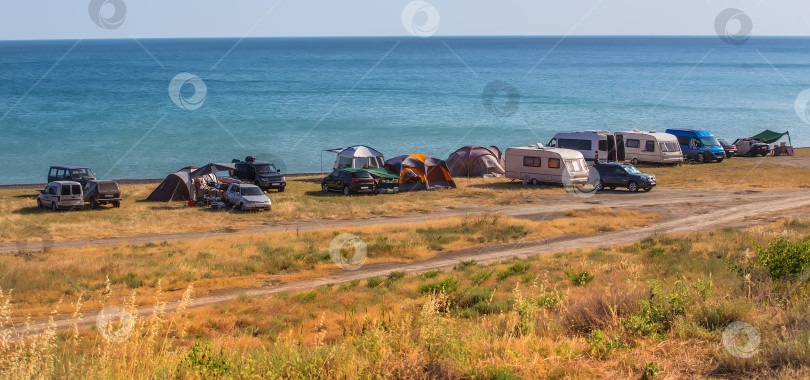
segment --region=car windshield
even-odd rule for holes
[[[702,143],[707,146],[720,146],[720,145],[716,138],[712,136],[705,136],[699,138]]]
[[[74,179],[85,179],[94,178],[94,174],[89,169],[83,168],[85,169],[74,169],[70,171],[71,178]]]
[[[632,166],[627,166],[623,169],[629,174],[641,174],[641,170],[640,172],[636,167]]]
[[[260,165],[254,165],[256,172],[261,174],[265,174],[276,173],[277,171],[276,167],[272,164],[262,164]]]
[[[242,187],[240,190],[242,195],[248,196],[253,195],[262,195],[263,193],[261,189],[257,187]]]

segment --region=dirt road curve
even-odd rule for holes
[[[272,287],[248,289],[235,289],[195,298],[193,308],[234,301],[239,297],[260,297],[285,292],[297,292],[330,284],[339,284],[376,276],[384,276],[393,270],[414,274],[436,269],[450,269],[461,260],[475,260],[479,263],[487,263],[515,257],[523,258],[534,255],[552,253],[575,249],[586,249],[635,242],[657,233],[679,233],[703,231],[728,226],[750,225],[757,222],[742,222],[743,216],[751,216],[751,210],[762,210],[763,214],[810,206],[810,192],[785,192],[779,193],[733,194],[724,193],[722,200],[728,202],[730,198],[739,197],[737,203],[724,207],[709,208],[699,213],[678,212],[673,214],[650,226],[582,237],[569,236],[548,240],[492,245],[444,253],[432,259],[410,263],[388,263],[367,265],[355,271],[339,271],[333,277],[277,285]],[[669,204],[686,199],[674,193],[663,193],[655,197],[613,195],[599,200],[611,199],[610,206],[630,203],[635,208],[639,203],[657,205]],[[528,216],[532,210],[547,212],[594,206],[590,204],[582,205],[580,201],[578,206],[562,202],[552,205],[510,207],[500,210],[507,215]],[[95,324],[98,311],[84,311],[85,316],[78,321],[78,326],[89,326]],[[713,202],[722,194],[703,193],[703,195],[691,194],[689,201]],[[56,328],[60,330],[69,328],[74,321],[67,317],[56,321]],[[33,333],[42,331],[48,326],[42,321],[33,324]],[[138,314],[142,316],[151,314],[152,306],[138,308]],[[171,311],[178,307],[176,302],[167,304],[166,310]],[[402,218],[416,220],[430,217]]]
[[[121,243],[140,244],[165,241],[194,240],[209,237],[225,236],[240,233],[260,233],[298,229],[303,230],[322,228],[335,228],[376,224],[395,224],[422,221],[457,215],[486,212],[497,212],[508,216],[521,217],[527,216],[531,219],[544,219],[549,216],[567,210],[578,210],[601,206],[615,208],[637,209],[691,202],[712,203],[730,202],[748,200],[752,203],[806,194],[807,190],[794,190],[761,192],[695,189],[657,189],[647,193],[630,193],[626,191],[605,191],[590,197],[580,197],[570,194],[547,197],[543,203],[528,205],[488,206],[447,209],[438,213],[405,217],[387,218],[336,220],[315,220],[284,222],[261,225],[230,232],[198,232],[167,234],[153,234],[107,239],[47,242],[47,246],[55,248],[64,247],[80,247],[88,245],[112,245]],[[44,247],[42,242],[0,244],[0,253],[21,251],[40,251]]]

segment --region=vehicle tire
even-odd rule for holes
[[[638,165],[640,161],[636,158],[633,158],[631,161],[632,164],[634,165]]]
[[[603,190],[605,186],[604,187],[604,182],[601,180],[594,185],[594,191],[597,192]]]
[[[56,202],[52,202],[51,207],[51,208],[53,212],[57,212],[58,211],[58,207]]]
[[[534,177],[531,181],[531,183],[533,186],[537,186],[539,183],[539,181],[535,178]]]
[[[759,154],[763,157],[767,156],[769,154],[767,153],[764,152],[764,153]]]
[[[90,207],[93,209],[98,209],[99,207],[99,205],[96,199],[95,198],[91,198],[90,201]]]
[[[646,193],[647,192],[651,191],[652,188],[645,188],[643,189]]]
[[[114,208],[120,208],[121,204],[121,202],[119,201],[113,201],[112,204]]]
[[[699,154],[697,157],[697,162],[700,163],[704,163],[705,161],[705,156],[703,154]]]
[[[716,162],[719,163],[723,162],[724,159],[717,159]]]
[[[280,187],[279,189],[278,187],[278,192],[283,192],[285,191],[285,187]]]
[[[37,207],[40,209],[44,208],[44,207],[40,199],[37,199]]]
[[[628,185],[628,190],[631,192],[637,192],[639,189],[638,183],[634,182],[636,181],[631,181]]]
[[[343,194],[347,196],[349,196],[351,193],[350,189],[348,187],[344,187],[343,190]]]
[[[247,210],[244,204],[245,203],[240,203],[239,206],[239,211],[242,212],[246,212]]]
[[[322,184],[322,192],[324,193],[328,193],[329,191],[328,186],[326,184]]]

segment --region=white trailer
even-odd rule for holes
[[[677,137],[671,134],[653,131],[646,132],[635,130],[634,131],[616,132],[615,135],[617,145],[618,161],[631,161],[634,165],[640,162],[669,164],[679,164],[683,162],[683,155]]]
[[[533,146],[508,148],[505,153],[505,162],[506,178],[517,179],[531,184],[547,183],[563,184],[567,185],[576,184],[584,184],[588,181],[589,173],[589,168],[581,152],[569,149],[543,147],[541,143]]]

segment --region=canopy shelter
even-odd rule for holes
[[[766,129],[766,130],[758,134],[750,137],[756,139],[762,143],[771,144],[777,141],[783,137],[783,136],[787,135],[788,139],[788,145],[792,146],[792,142],[790,141],[790,137],[789,132],[785,132],[781,133],[772,131]]]
[[[235,169],[235,163],[210,163],[190,173],[190,179],[194,179],[200,177],[207,176],[215,173],[222,172],[226,171],[231,172]]]
[[[189,176],[191,172],[197,169],[197,167],[187,167],[167,176],[161,183],[146,199],[150,201],[162,202],[177,201],[186,201],[190,199],[192,194],[190,185],[192,181],[191,181]]]
[[[389,169],[385,168],[364,169],[362,168],[344,168],[343,170],[350,172],[357,172],[361,171],[370,173],[372,176],[385,179],[400,179],[400,176],[390,171]]]
[[[446,163],[440,159],[422,154],[409,154],[391,158],[385,162],[385,167],[400,176],[399,183],[399,192],[423,190],[431,190],[441,188],[456,188],[455,182],[447,169]]]
[[[502,152],[495,146],[486,147],[474,145],[470,145],[461,148],[450,154],[446,162],[450,174],[455,177],[501,177],[505,175],[505,171],[504,158]]]
[[[363,145],[357,145],[349,147],[324,150],[321,155],[321,169],[323,169],[323,152],[330,152],[338,154],[333,166],[333,170],[348,168],[364,168],[368,169],[377,168],[382,168],[384,165],[384,155],[378,151],[370,147]]]

